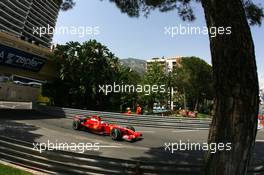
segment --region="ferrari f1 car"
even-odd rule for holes
[[[130,126],[124,127],[118,125],[112,124],[108,124],[108,123],[101,120],[101,117],[97,116],[86,117],[82,115],[77,115],[73,117],[73,122],[72,126],[74,130],[78,130],[82,128],[83,128],[89,131],[90,132],[102,135],[107,135],[111,136],[113,140],[119,140],[134,141],[138,140],[142,138],[142,133],[138,132],[135,132],[135,131],[134,127]]]

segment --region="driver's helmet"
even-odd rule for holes
[[[96,121],[102,122],[101,121],[101,117],[99,116],[93,116],[92,115],[91,120]]]

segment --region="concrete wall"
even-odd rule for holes
[[[0,82],[0,101],[7,101],[26,102],[35,102],[40,94],[41,94],[41,89],[36,87],[24,86],[11,83],[6,83]]]

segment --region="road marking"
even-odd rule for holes
[[[256,142],[264,142],[264,140],[256,140]]]
[[[106,148],[122,148],[122,146],[108,145],[97,145],[99,146],[95,146],[93,147]]]
[[[136,132],[149,133],[155,133],[155,131],[138,131]]]
[[[178,130],[176,131],[172,131],[173,133],[177,133],[190,132],[196,132],[201,130]]]
[[[14,109],[14,107],[12,107],[4,105],[1,104],[0,107],[1,108]]]

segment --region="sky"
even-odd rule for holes
[[[203,11],[201,5],[196,3],[192,4],[197,19],[193,22],[183,22],[178,16],[176,10],[164,13],[157,11],[152,11],[147,18],[143,15],[138,18],[132,18],[123,13],[116,7],[114,3],[110,3],[109,0],[75,0],[76,4],[74,8],[65,12],[61,11],[57,21],[56,28],[65,27],[69,29],[81,27],[85,27],[90,30],[84,36],[80,34],[63,34],[59,32],[55,32],[53,40],[54,43],[63,44],[69,41],[76,41],[83,42],[91,39],[95,39],[108,47],[111,52],[121,59],[131,57],[146,60],[155,57],[192,56],[200,57],[210,64],[211,64],[211,60],[208,35],[204,34],[190,35],[174,35],[173,37],[166,32],[169,27],[180,27],[180,25],[186,27],[190,26],[202,28],[206,26]],[[251,29],[253,38],[255,45],[255,50],[259,76],[261,86],[264,85],[264,52],[263,48],[264,36],[264,26],[253,26]]]

